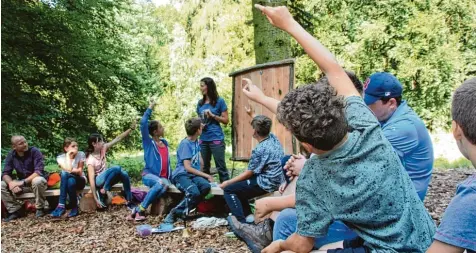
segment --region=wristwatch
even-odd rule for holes
[[[26,181],[25,180],[21,180],[23,181],[23,186],[26,186]]]

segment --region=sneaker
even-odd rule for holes
[[[173,224],[175,221],[175,211],[176,210],[172,209],[162,222],[162,223],[169,224]]]
[[[10,213],[10,215],[8,217],[3,219],[4,222],[9,222],[16,219],[20,218],[24,216],[24,214],[21,209],[16,211],[12,213]]]
[[[245,242],[249,248],[253,253],[259,253],[267,246],[272,243],[272,230],[271,219],[267,219],[264,221],[256,225],[252,224],[242,223],[237,220],[235,216],[229,216],[227,219],[232,231],[236,234],[237,237]]]
[[[146,213],[142,211],[138,211],[135,215],[135,221],[142,221],[146,220],[145,214]]]
[[[38,218],[42,217],[46,214],[44,210],[45,209],[37,209],[36,214],[35,213],[36,218]]]
[[[127,202],[126,205],[127,209],[131,211],[134,211],[132,210],[136,209],[137,205],[136,205],[132,202]]]
[[[76,206],[75,208],[72,208],[68,215],[68,218],[74,217],[79,215],[79,210]]]
[[[65,208],[60,206],[58,206],[51,214],[52,217],[55,218],[60,218],[65,212]]]

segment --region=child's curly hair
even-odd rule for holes
[[[307,143],[317,149],[326,151],[330,150],[338,144],[345,136],[348,130],[344,109],[344,101],[342,97],[337,95],[336,91],[328,84],[327,78],[320,80],[316,83],[306,85],[290,91],[279,104],[277,112],[277,118],[299,141]]]

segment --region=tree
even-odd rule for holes
[[[258,4],[269,6],[287,6],[287,0],[272,0],[268,1],[254,0],[252,2],[253,23],[254,31],[254,47],[256,64],[277,61],[289,58],[292,56],[291,45],[291,38],[287,33],[271,25],[265,16],[258,10],[253,5]]]

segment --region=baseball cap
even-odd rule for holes
[[[373,74],[365,81],[364,86],[364,100],[367,105],[370,105],[383,98],[393,98],[402,96],[403,88],[401,84],[395,76],[390,73],[386,72],[378,72]]]

